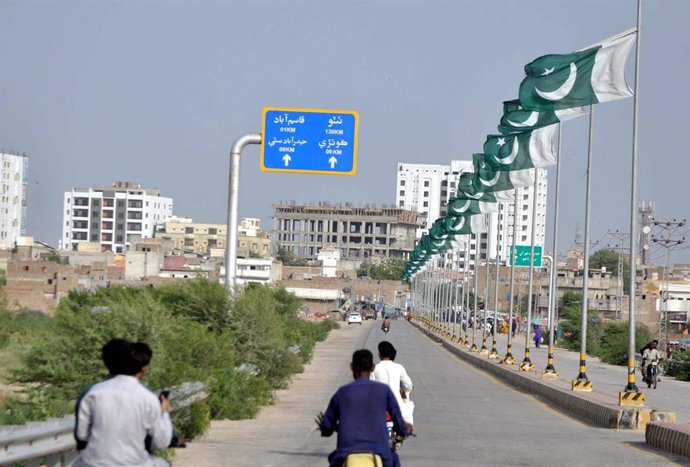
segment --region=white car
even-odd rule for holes
[[[360,313],[358,312],[351,312],[348,316],[347,320],[348,324],[359,323],[361,326],[362,322],[362,317]]]

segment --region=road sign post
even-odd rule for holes
[[[261,167],[262,171],[338,175],[354,175],[356,171],[356,163],[358,136],[358,114],[354,111],[307,109],[291,108],[276,108],[268,107],[263,109],[262,129],[263,141],[261,147]]]
[[[513,246],[510,246],[508,265],[512,265],[512,261],[515,256],[515,267],[530,267],[531,246],[527,245],[517,245],[515,250],[517,255],[513,254]],[[543,251],[543,246],[534,246],[534,267],[540,268],[542,267]]]

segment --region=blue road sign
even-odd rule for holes
[[[356,171],[358,124],[358,114],[354,111],[282,108],[266,107],[263,111],[261,158],[261,167],[262,171],[342,175],[354,175]]]

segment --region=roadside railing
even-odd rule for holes
[[[73,414],[62,418],[48,420],[41,422],[30,422],[24,425],[16,426],[0,426],[0,467],[13,467],[20,462],[26,467],[37,467],[41,466],[56,467],[70,467],[78,456],[74,436],[75,418]],[[171,415],[178,414],[189,408],[193,403],[206,399],[208,395],[204,384],[200,382],[187,382],[171,388],[170,409]]]

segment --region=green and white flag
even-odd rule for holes
[[[498,131],[504,135],[539,129],[551,125],[584,115],[588,112],[586,107],[576,107],[569,109],[555,110],[549,110],[540,112],[524,110],[520,104],[520,100],[504,101],[504,106],[503,115],[498,126]]]
[[[475,176],[473,172],[465,172],[460,175],[458,190],[455,197],[461,197],[483,202],[492,203],[507,201],[511,201],[514,199],[514,195],[513,191],[503,191],[481,190],[477,191],[475,188]]]
[[[527,76],[520,85],[519,99],[523,109],[541,111],[565,109],[631,97],[633,94],[625,79],[625,65],[628,54],[636,37],[636,32],[632,31],[585,50],[563,55],[546,55],[538,58],[524,67]]]
[[[558,126],[554,124],[540,128],[510,135],[488,135],[484,147],[484,161],[488,167],[494,170],[514,170],[549,167],[556,164],[556,155],[553,149],[553,138]]]
[[[450,236],[483,233],[488,231],[487,227],[486,216],[482,214],[478,215],[462,216],[448,216],[444,218],[445,228],[449,235]]]
[[[475,154],[473,157],[475,170],[473,184],[474,192],[500,192],[533,185],[534,181],[532,169],[524,169],[504,171],[505,170],[494,170],[487,166],[483,154]]]
[[[498,212],[498,202],[492,202],[478,201],[462,195],[453,198],[449,201],[447,209],[448,215],[458,216],[463,215],[477,214]]]

